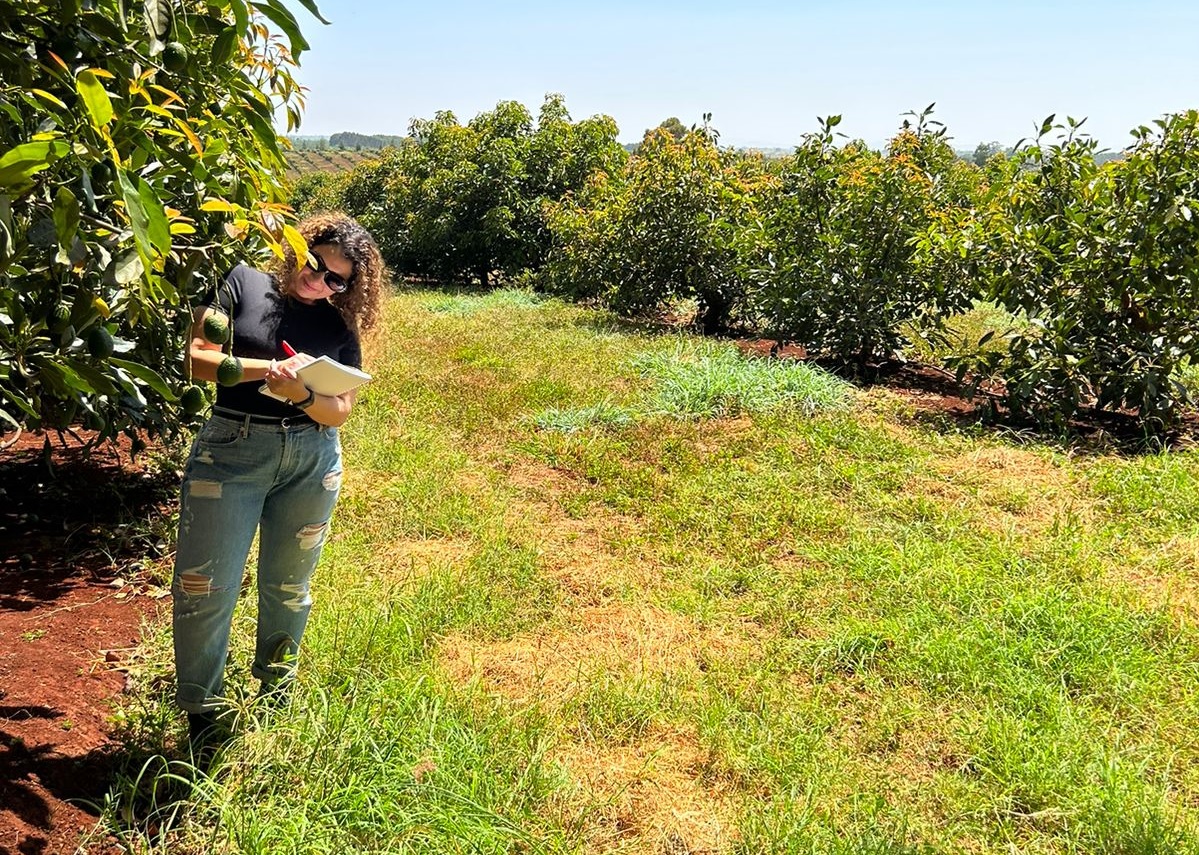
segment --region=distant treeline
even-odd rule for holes
[[[355,150],[380,149],[401,144],[404,137],[396,135],[368,134],[361,134],[353,132],[339,132],[328,137],[318,136],[294,136],[289,138],[293,149],[300,151],[335,149],[350,149]]]
[[[353,132],[340,132],[329,137],[296,136],[289,138],[295,151],[320,151],[332,149],[353,150],[376,150],[399,145],[405,137],[396,135],[364,134]],[[973,150],[955,150],[955,155],[962,160],[982,167],[993,154],[1000,153],[1011,156],[1015,150],[994,141],[981,143]],[[768,159],[785,157],[794,152],[794,148],[769,148],[751,147],[739,150],[759,154]],[[1095,162],[1101,164],[1121,157],[1121,152],[1099,151],[1095,155]],[[684,127],[681,133],[672,133],[672,122],[681,125],[678,119],[671,118],[663,122],[658,129],[665,130],[678,139],[688,130]],[[623,143],[622,148],[630,154],[636,153],[643,142]]]
[[[362,134],[351,132],[341,132],[329,136],[330,146],[335,148],[364,149],[379,149],[400,144],[404,137],[396,135]]]

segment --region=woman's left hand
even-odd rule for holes
[[[281,362],[273,361],[265,376],[266,383],[273,394],[284,396],[292,401],[301,401],[308,397],[309,390],[297,376],[296,371],[303,366],[315,361],[314,357],[305,353],[299,353]]]

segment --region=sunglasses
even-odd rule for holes
[[[344,279],[338,274],[328,268],[322,256],[317,252],[309,250],[309,259],[305,262],[309,268],[323,275],[324,283],[333,293],[344,293],[351,286],[353,277],[348,280]],[[311,260],[315,258],[315,266]]]

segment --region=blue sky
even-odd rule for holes
[[[956,148],[972,149],[980,140],[1014,144],[1049,114],[1089,118],[1085,127],[1107,147],[1118,148],[1129,142],[1128,130],[1170,112],[1199,107],[1199,2],[1178,0],[1067,2],[816,2],[616,0],[601,4],[535,2],[496,4],[451,0],[413,5],[386,0],[317,0],[331,26],[323,26],[292,2],[313,50],[304,54],[298,78],[309,90],[302,136],[343,132],[404,134],[411,119],[451,109],[462,122],[506,99],[521,101],[535,114],[546,92],[561,92],[574,119],[603,112],[617,120],[622,142],[639,140],[643,131],[674,115],[690,126],[709,113],[724,145],[790,148],[817,126],[816,116],[843,115],[842,132],[880,146],[899,127],[903,113],[936,102],[935,117],[947,124]]]

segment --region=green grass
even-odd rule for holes
[[[1074,457],[1046,447],[915,427],[889,392],[860,393],[809,368],[744,358],[725,346],[627,329],[601,314],[512,291],[483,296],[397,295],[371,365],[376,375],[343,433],[349,474],[316,584],[294,707],[267,719],[254,708],[247,664],[254,623],[251,599],[238,608],[229,684],[249,718],[209,784],[169,809],[177,816],[166,834],[138,833],[155,774],[132,762],[105,819],[147,852],[393,852],[1062,853],[1199,853],[1199,638],[1197,453]],[[168,705],[169,633],[147,633],[145,689],[120,712],[130,740],[171,752],[181,724]]]
[[[643,377],[651,381],[653,390],[647,408],[651,411],[679,417],[721,417],[786,410],[805,415],[846,406],[848,385],[820,369],[803,364],[744,358],[731,346],[707,343],[681,342],[673,348],[642,353],[633,359],[633,364]]]

